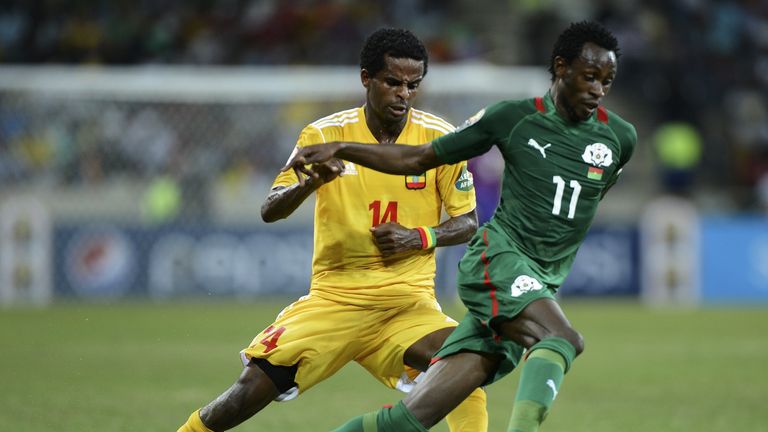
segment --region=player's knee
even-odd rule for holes
[[[565,332],[558,332],[542,339],[530,349],[529,354],[541,349],[545,349],[556,353],[560,355],[564,361],[564,368],[567,373],[576,357],[583,351],[584,347],[583,339],[579,333],[573,330]]]
[[[576,356],[580,355],[584,351],[585,347],[585,343],[583,335],[578,332],[574,330],[572,337],[568,339],[570,343],[574,346],[576,352]]]
[[[575,352],[575,356],[580,355],[584,350],[585,344],[583,336],[573,328],[567,327],[559,332],[555,336],[563,338],[573,346]]]

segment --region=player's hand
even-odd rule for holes
[[[311,167],[311,171],[318,174],[319,178],[323,184],[329,182],[342,175],[344,170],[344,163],[341,159],[334,158],[322,163],[314,163]]]
[[[332,158],[339,147],[337,143],[328,143],[308,146],[300,148],[292,156],[286,164],[281,170],[282,172],[293,169],[297,176],[300,185],[304,186],[304,175],[316,179],[320,178],[320,174],[314,171],[310,165],[322,163],[328,161]]]
[[[389,222],[377,226],[370,229],[374,237],[374,242],[384,257],[389,256],[402,252],[415,249],[421,249],[421,238],[416,230],[409,229],[395,222]]]

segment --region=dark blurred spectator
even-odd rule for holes
[[[575,2],[563,0],[528,0],[517,2],[482,0],[185,0],[4,0],[0,5],[0,63],[35,64],[51,63],[125,65],[148,64],[201,65],[358,64],[358,46],[372,29],[385,25],[410,27],[426,40],[433,62],[492,61],[504,64],[545,64],[557,30],[566,22],[583,19],[599,19],[616,33],[623,50],[615,96],[648,119],[643,129],[652,131],[671,121],[684,121],[700,132],[701,150],[697,181],[711,187],[745,189],[744,196],[755,196],[752,190],[768,171],[768,3],[764,0],[646,0]],[[206,171],[257,170],[272,163],[273,153],[263,149],[244,150],[242,132],[228,134],[230,141],[212,151],[193,141],[210,142],[212,131],[193,133],[167,111],[147,112],[124,105],[103,114],[101,124],[95,124],[88,114],[39,112],[28,117],[0,105],[0,180],[18,180],[29,174],[50,175],[46,169],[51,163],[64,171],[52,175],[71,183],[98,181],[109,173],[127,171],[149,175],[162,171],[174,150],[198,159],[205,152],[214,159]],[[208,105],[203,115],[218,118],[223,113]],[[41,125],[34,121],[40,114],[58,119]],[[202,182],[213,175],[195,173],[193,177]],[[237,121],[221,117],[223,124]]]

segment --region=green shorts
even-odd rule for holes
[[[515,369],[525,351],[523,347],[515,342],[498,338],[492,330],[481,322],[471,314],[467,314],[446,340],[441,348],[434,356],[433,362],[458,353],[467,351],[493,354],[501,359],[495,374],[489,377],[483,385],[488,385],[500,379]]]
[[[555,299],[556,286],[548,284],[539,267],[523,254],[491,225],[485,225],[473,239],[459,265],[458,284],[460,298],[470,312],[460,323],[435,356],[442,358],[464,351],[482,352],[502,356],[502,361],[495,376],[489,377],[487,384],[494,382],[510,372],[517,366],[524,351],[523,347],[512,341],[504,339],[495,333],[494,326],[500,321],[512,319],[533,301],[544,298]]]

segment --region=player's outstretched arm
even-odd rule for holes
[[[307,181],[302,181],[286,187],[276,187],[271,190],[261,208],[261,215],[264,222],[270,223],[287,217],[295,211],[304,200],[322,185],[331,181],[342,174],[344,168],[344,164],[341,160],[333,158],[325,162],[313,165],[311,169],[318,175],[308,179]],[[300,180],[304,174],[298,174]]]
[[[288,162],[282,169],[283,172],[293,168],[303,184],[302,173],[314,178],[319,175],[306,166],[315,163],[323,162],[335,157],[371,168],[378,171],[390,174],[420,174],[430,169],[442,165],[430,143],[416,146],[389,144],[361,144],[342,142],[334,142],[330,143],[302,147]]]

